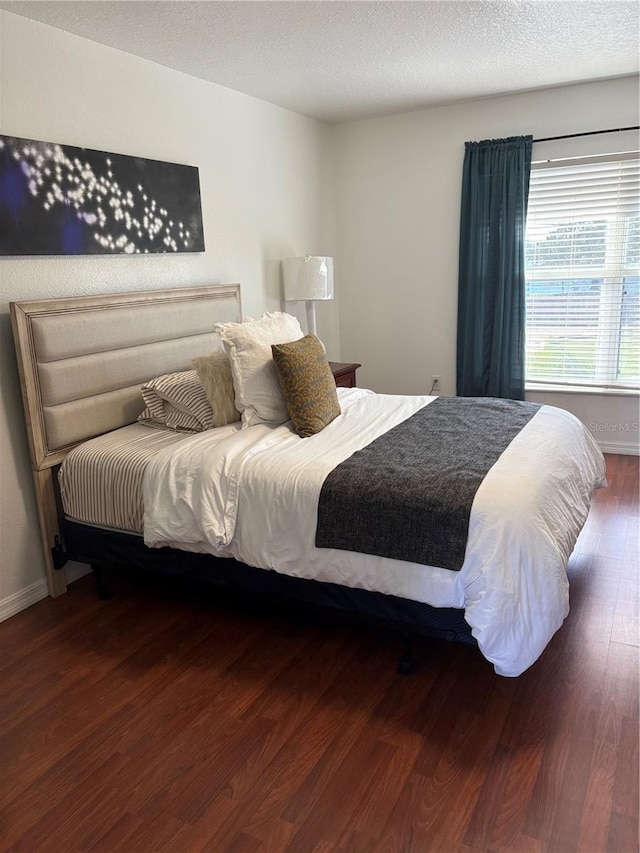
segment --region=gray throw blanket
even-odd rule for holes
[[[535,414],[540,407],[529,403],[489,398],[440,397],[338,465],[325,479],[320,493],[315,547],[355,551],[459,571],[464,561],[471,508],[477,490],[484,477],[513,439]]]

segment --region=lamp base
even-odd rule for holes
[[[307,325],[309,334],[317,335],[316,317],[315,306],[315,302],[311,300],[307,300],[306,303]]]

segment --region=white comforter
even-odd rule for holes
[[[191,551],[230,555],[245,563],[291,575],[382,592],[442,607],[461,607],[483,654],[501,675],[518,676],[537,659],[569,611],[566,564],[587,514],[592,489],[604,481],[604,459],[591,435],[575,417],[561,409],[543,406],[517,436],[485,477],[473,502],[464,567],[458,572],[340,550],[314,548],[319,491],[327,474],[343,460],[436,398],[378,395],[363,389],[339,389],[342,414],[319,434],[301,440],[288,423],[277,427],[258,425],[240,431],[238,424],[202,433],[158,454],[146,470],[144,482],[144,539],[150,547],[172,546]]]

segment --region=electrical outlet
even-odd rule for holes
[[[439,391],[440,389],[440,379],[441,379],[440,375],[432,375],[432,391]]]

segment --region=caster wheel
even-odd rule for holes
[[[415,661],[412,659],[404,656],[399,659],[397,666],[397,672],[402,675],[409,675],[413,673],[415,669]]]

